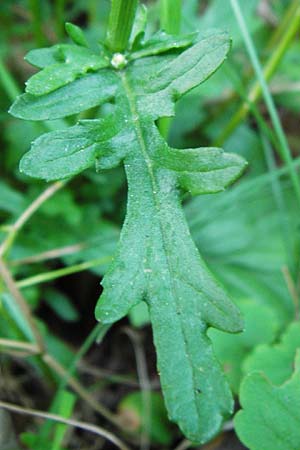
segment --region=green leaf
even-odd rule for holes
[[[230,48],[230,42],[227,33],[214,33],[202,39],[190,48],[185,51],[170,62],[165,64],[153,77],[150,89],[151,93],[166,89],[174,96],[178,97],[182,95],[200,84],[213,74],[218,67],[224,60]]]
[[[78,321],[80,317],[79,312],[67,296],[63,293],[57,290],[53,289],[48,289],[44,294],[45,301],[52,310],[56,313],[58,317],[62,318],[65,322],[74,322]]]
[[[94,72],[106,67],[109,65],[109,61],[104,57],[95,54],[87,48],[69,45],[57,45],[54,54],[57,54],[57,62],[46,67],[43,70],[32,76],[26,84],[26,92],[38,96],[47,94],[65,85],[70,83],[80,76],[81,76],[88,72]]]
[[[80,27],[69,22],[68,21],[65,25],[65,27],[66,31],[75,44],[77,44],[81,46],[86,47],[88,46],[88,43],[84,34],[84,33]]]
[[[20,214],[24,210],[26,206],[26,202],[24,197],[21,193],[14,189],[5,182],[0,180],[0,211],[6,211],[13,214]]]
[[[286,381],[291,375],[293,371],[293,367],[296,351],[300,346],[300,322],[291,323],[291,324],[282,336],[280,342],[272,346],[268,345],[264,345],[258,346],[255,350],[246,360],[243,366],[244,373],[248,373],[256,370],[263,371],[273,384],[278,385]]]
[[[201,253],[220,281],[225,285],[235,298],[249,298],[261,305],[271,308],[276,315],[276,320],[283,330],[295,315],[295,308],[282,273],[282,266],[290,264],[285,245],[287,241],[282,235],[282,216],[276,205],[270,183],[271,175],[264,175],[241,180],[235,187],[221,194],[196,197],[185,204],[185,211],[193,237]],[[297,211],[294,207],[295,197],[290,184],[283,176],[280,180],[284,194],[284,201],[289,214],[284,218],[287,225],[290,248],[298,249]]]
[[[81,172],[91,166],[97,164],[97,159],[104,155],[105,153],[109,155],[109,150],[105,151],[105,142],[117,132],[117,128],[111,117],[107,119],[99,120],[82,121],[77,125],[66,130],[61,130],[48,133],[43,135],[35,141],[30,150],[22,159],[20,165],[20,170],[30,176],[45,179],[48,181],[66,178]],[[114,165],[118,164],[119,160],[117,160]]]
[[[231,387],[235,393],[239,393],[239,388],[240,382],[243,376],[242,367],[243,361],[257,345],[267,343],[272,343],[277,335],[279,325],[275,312],[269,307],[264,305],[260,305],[255,301],[248,300],[238,301],[238,305],[243,315],[245,322],[244,330],[241,334],[235,335],[230,335],[219,330],[211,329],[208,334],[212,341],[215,352],[225,372]]]
[[[38,68],[44,68],[51,65],[56,64],[60,58],[60,57],[57,46],[53,46],[53,47],[34,49],[28,52],[25,57],[25,60],[32,65]]]
[[[243,409],[237,413],[234,420],[236,432],[243,443],[251,450],[296,450],[300,448],[300,430],[299,426],[300,418],[300,353],[298,350],[295,366],[295,370],[293,375],[290,379],[280,386],[275,386],[261,373],[254,372],[248,375],[243,381],[240,394],[240,401]]]
[[[172,149],[162,142],[156,153],[157,164],[161,166],[175,171],[180,173],[178,179],[182,187],[193,194],[215,193],[222,190],[240,175],[241,166],[245,163],[239,156],[234,154],[224,153],[222,149],[214,148],[178,149]]]
[[[145,31],[147,24],[148,9],[147,8],[144,4],[138,4],[137,10],[136,11],[136,15],[134,23],[132,29],[129,42],[130,43],[131,51],[134,51],[135,48],[139,46],[140,42],[143,38],[145,33]]]
[[[6,315],[6,313],[16,326],[14,328],[18,327],[18,328],[26,338],[29,342],[34,342],[34,337],[31,329],[27,321],[22,313],[20,308],[13,296],[8,293],[1,293],[0,302],[0,307],[1,315]]]
[[[111,68],[100,69],[94,74],[81,73],[80,78],[39,97],[28,94],[20,97],[12,107],[12,114],[29,119],[55,118],[76,113],[108,101],[114,102],[114,116],[81,123],[68,130],[46,134],[37,140],[20,164],[25,173],[50,180],[72,176],[95,163],[97,172],[124,163],[128,184],[127,212],[116,256],[102,282],[104,291],[96,308],[96,318],[107,325],[125,316],[132,307],[143,301],[147,303],[153,328],[159,372],[169,417],[178,424],[189,439],[202,443],[212,438],[220,429],[224,419],[232,412],[233,400],[226,378],[214,354],[207,332],[208,326],[231,332],[239,332],[243,325],[239,311],[209,271],[192,241],[180,201],[182,189],[195,194],[221,191],[240,174],[245,166],[245,161],[236,155],[223,153],[221,149],[205,148],[179,150],[170,148],[160,134],[155,122],[159,118],[174,113],[175,101],[186,92],[197,86],[212,74],[224,60],[231,44],[224,33],[211,33],[195,44],[189,44],[190,37],[179,39],[177,44],[171,38],[153,39],[152,52],[166,51],[166,53],[130,61],[130,55],[112,55]],[[119,64],[115,64],[117,58],[122,62],[122,71]],[[186,50],[180,46],[190,46]]]
[[[23,444],[25,444],[29,449],[42,450],[65,450],[61,445],[68,429],[67,425],[50,421],[45,421],[39,428],[38,432],[35,433],[31,432],[26,432],[21,434],[20,438]],[[70,392],[62,390],[58,392],[58,393],[51,405],[49,412],[60,415],[61,417],[70,418],[73,412],[76,400],[76,396]]]
[[[135,306],[129,311],[129,317],[131,324],[135,327],[141,327],[149,323],[150,319],[147,304],[144,302],[140,302],[142,303],[139,303]]]
[[[55,400],[51,406],[51,412],[57,413],[59,415],[65,418],[69,418],[72,416],[76,401],[76,396],[70,392],[62,390],[58,394]],[[54,434],[51,447],[51,450],[61,450],[61,446],[63,443],[64,437],[68,430],[68,425],[62,424],[55,424],[54,429]]]
[[[193,42],[198,33],[194,33],[183,37],[177,36],[173,36],[161,31],[159,31],[148,40],[140,43],[128,57],[132,60],[148,56],[155,55],[167,52],[170,50],[181,49],[190,46]]]
[[[46,95],[38,96],[26,93],[18,97],[9,112],[16,117],[27,120],[44,120],[60,118],[75,114],[101,104],[108,101],[114,96],[116,89],[114,73],[105,69],[96,74],[87,74],[83,77]]]

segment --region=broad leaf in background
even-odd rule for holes
[[[112,323],[126,315],[132,307],[142,301],[148,304],[153,329],[162,386],[169,415],[192,441],[205,442],[218,432],[224,419],[231,413],[233,404],[231,393],[206,333],[208,326],[231,332],[241,331],[242,323],[239,311],[209,272],[192,241],[180,202],[181,189],[194,194],[214,193],[223,190],[239,176],[245,166],[245,161],[235,154],[225,153],[219,148],[174,149],[169,147],[158,131],[156,121],[161,117],[173,115],[175,102],[186,93],[206,80],[223,62],[230,48],[230,42],[226,33],[214,31],[201,36],[194,35],[179,39],[157,34],[147,41],[137,40],[133,53],[109,55],[109,67],[101,67],[85,47],[71,49],[62,46],[30,55],[31,63],[38,55],[39,65],[45,67],[27,83],[27,93],[19,97],[11,108],[11,113],[17,117],[30,120],[44,120],[62,118],[108,102],[114,102],[114,114],[100,119],[84,121],[66,130],[48,133],[37,139],[21,162],[21,170],[31,176],[52,180],[70,177],[94,165],[98,171],[112,168],[124,162],[128,185],[127,215],[121,234],[117,255],[102,282],[104,290],[96,309],[96,318],[104,323]],[[82,66],[77,65],[77,52],[83,60]],[[100,60],[108,61],[105,50]],[[63,59],[53,66],[53,59]],[[45,64],[40,63],[44,52]]]
[[[275,339],[277,335],[279,326],[276,315],[270,307],[265,305],[261,305],[257,302],[252,300],[239,300],[238,305],[243,315],[245,323],[244,331],[237,335],[232,335],[213,329],[209,331],[209,336],[212,340],[215,352],[227,376],[233,391],[238,395],[240,382],[243,376],[242,367],[243,362],[247,356],[257,345],[267,343],[272,343]]]
[[[240,396],[241,405],[243,409],[237,413],[234,420],[236,432],[243,443],[251,450],[295,450],[300,448],[300,430],[299,426],[300,418],[300,353],[298,349],[297,356],[295,362],[295,368],[294,373],[289,380],[280,386],[274,386],[270,380],[262,373],[256,372],[250,373],[244,380],[241,387]]]
[[[14,214],[20,214],[24,209],[26,203],[24,198],[22,194],[12,188],[6,183],[4,181],[0,181],[0,214],[3,211]]]
[[[267,184],[271,181],[269,177],[265,175],[243,181],[237,186],[221,195],[205,196],[193,199],[186,205],[185,209],[188,221],[195,241],[212,271],[238,299],[243,298],[253,299],[259,303],[270,307],[274,312],[281,327],[285,327],[295,314],[294,304],[289,292],[281,269],[289,263],[286,244],[296,252],[299,247],[298,211],[294,206],[294,196],[289,184],[283,179],[282,187],[289,214],[285,219],[289,230],[288,236],[282,233],[282,218],[274,200],[271,187]]]
[[[294,361],[297,349],[300,348],[300,322],[295,322],[290,324],[288,328],[282,336],[280,342],[273,345],[261,345],[256,348],[252,355],[249,356],[245,361],[243,368],[244,373],[248,373],[252,371],[263,371],[272,383],[276,384],[276,385],[284,383],[292,374],[294,366]]]

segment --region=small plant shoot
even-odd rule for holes
[[[183,193],[194,195],[216,193],[222,191],[239,177],[246,165],[245,160],[236,154],[224,152],[221,148],[207,147],[178,149],[170,147],[160,133],[157,123],[160,118],[175,116],[175,102],[209,78],[222,64],[230,50],[230,37],[221,31],[194,33],[182,36],[171,36],[162,31],[145,38],[144,22],[138,19],[140,12],[136,1],[113,2],[107,40],[98,46],[98,52],[92,49],[80,28],[70,23],[65,27],[74,44],[62,44],[30,51],[26,57],[28,62],[41,70],[26,82],[26,93],[17,98],[10,110],[13,116],[27,120],[53,120],[75,115],[108,103],[111,107],[108,114],[99,114],[96,120],[79,120],[77,124],[66,129],[46,133],[36,139],[21,161],[20,170],[27,175],[48,181],[68,179],[91,167],[100,172],[124,164],[128,186],[127,211],[120,237],[118,249],[110,268],[102,280],[103,292],[96,307],[96,319],[105,324],[111,324],[121,319],[138,303],[144,302],[148,305],[157,355],[157,365],[169,418],[177,423],[187,438],[196,443],[206,442],[219,432],[224,421],[233,412],[233,399],[228,383],[213,350],[207,331],[211,327],[235,334],[243,329],[243,322],[239,311],[207,268],[192,239],[181,204]],[[127,18],[120,28],[121,17]]]

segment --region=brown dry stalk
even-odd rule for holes
[[[17,266],[25,264],[32,264],[49,260],[76,253],[80,251],[86,247],[86,243],[80,243],[76,244],[53,249],[51,250],[40,253],[27,257],[9,261],[10,266]]]
[[[69,426],[79,428],[86,431],[96,434],[108,440],[117,446],[120,450],[130,450],[128,446],[112,433],[107,431],[103,428],[92,424],[71,419],[67,419],[63,417],[58,415],[37,410],[28,408],[24,408],[20,406],[6,402],[0,401],[0,407],[13,412],[20,414],[24,414],[42,418],[65,424]]]
[[[0,259],[0,274],[8,290],[15,300],[27,321],[34,337],[37,352],[46,365],[65,380],[70,387],[94,410],[118,427],[123,428],[117,417],[101,404],[72,376],[69,375],[67,371],[57,360],[47,353],[43,338],[35,322],[34,318],[28,305],[9,270],[1,258]],[[16,341],[13,341],[15,346],[16,349]]]

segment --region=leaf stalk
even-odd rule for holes
[[[182,0],[160,0],[160,20],[162,29],[164,30],[169,34],[180,34],[181,23]]]
[[[124,52],[127,48],[129,40],[135,17],[136,10],[138,5],[138,0],[112,0],[111,10],[109,20],[107,35],[106,39],[106,43],[108,47],[112,52],[116,53],[120,52],[120,53]]]

